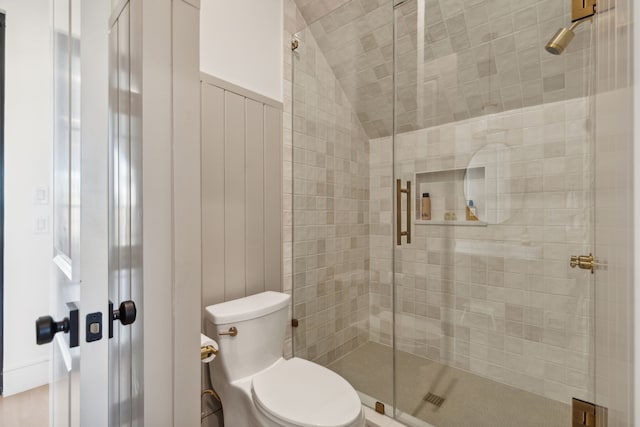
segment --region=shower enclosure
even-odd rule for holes
[[[323,364],[346,378],[360,393],[363,403],[413,426],[569,426],[572,398],[593,402],[595,390],[594,309],[594,275],[586,269],[594,244],[593,149],[594,24],[581,24],[562,56],[546,53],[545,44],[558,29],[571,23],[570,2],[563,0],[538,2],[498,0],[454,1],[446,0],[350,1],[310,23],[296,35],[297,45],[293,51],[293,260],[293,354]],[[423,203],[428,194],[430,219],[425,219]],[[571,256],[581,256],[575,267],[570,266]]]

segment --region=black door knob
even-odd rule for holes
[[[76,302],[66,302],[66,308],[68,309],[69,315],[61,321],[57,322],[50,316],[41,316],[36,321],[36,341],[38,345],[50,343],[53,339],[56,333],[63,332],[69,334],[67,342],[70,348],[77,347],[79,344],[79,310]]]
[[[109,309],[111,313],[111,318],[109,324],[109,338],[113,338],[113,325],[114,321],[119,320],[122,325],[128,325],[132,324],[136,320],[137,310],[134,302],[129,300],[121,302],[118,309],[113,310],[113,304],[110,300],[109,305]]]
[[[68,333],[70,329],[70,319],[65,317],[62,321],[57,322],[50,316],[41,316],[36,321],[36,341],[38,345],[50,343],[53,339],[56,333],[61,332]]]
[[[126,325],[132,324],[136,320],[137,310],[134,301],[123,301],[120,305],[118,309],[113,311],[113,320],[120,320],[121,324]]]

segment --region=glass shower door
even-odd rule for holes
[[[298,325],[292,329],[294,355],[316,362],[333,370],[350,382],[359,393],[364,404],[393,416],[393,372],[392,221],[388,207],[392,194],[392,164],[389,160],[392,153],[393,58],[392,5],[388,2],[362,2],[350,1],[317,20],[295,35],[297,44],[292,53],[293,70],[292,201],[293,208],[292,269],[293,316]],[[370,138],[379,138],[387,159],[373,159],[370,154]],[[376,182],[371,181],[370,172],[376,170]],[[369,197],[373,188],[376,197]]]
[[[570,21],[569,1],[546,1],[544,9],[528,2],[486,1],[465,2],[407,0],[394,6],[395,80],[393,153],[372,141],[370,156],[393,163],[393,199],[385,208],[394,219],[394,251],[396,416],[410,425],[432,425],[437,427],[514,425],[523,426],[569,426],[571,398],[594,400],[594,294],[593,277],[588,270],[570,268],[571,255],[587,255],[593,250],[592,133],[590,122],[593,55],[590,24],[583,25],[563,56],[553,56],[544,51],[545,39]],[[372,187],[371,198],[392,190]],[[380,178],[372,168],[370,178],[373,183]]]

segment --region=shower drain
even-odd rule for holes
[[[441,407],[445,400],[446,399],[433,393],[429,392],[423,399],[423,400],[432,404],[438,407]]]

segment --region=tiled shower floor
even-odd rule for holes
[[[565,427],[570,425],[570,409],[569,405],[489,380],[467,372],[403,352],[398,352],[397,365],[398,372],[397,385],[398,408],[405,413],[439,427]],[[380,344],[369,342],[333,363],[328,367],[345,378],[359,391],[389,404],[392,402],[392,348]],[[423,400],[424,396],[430,392],[446,399],[440,408]]]

